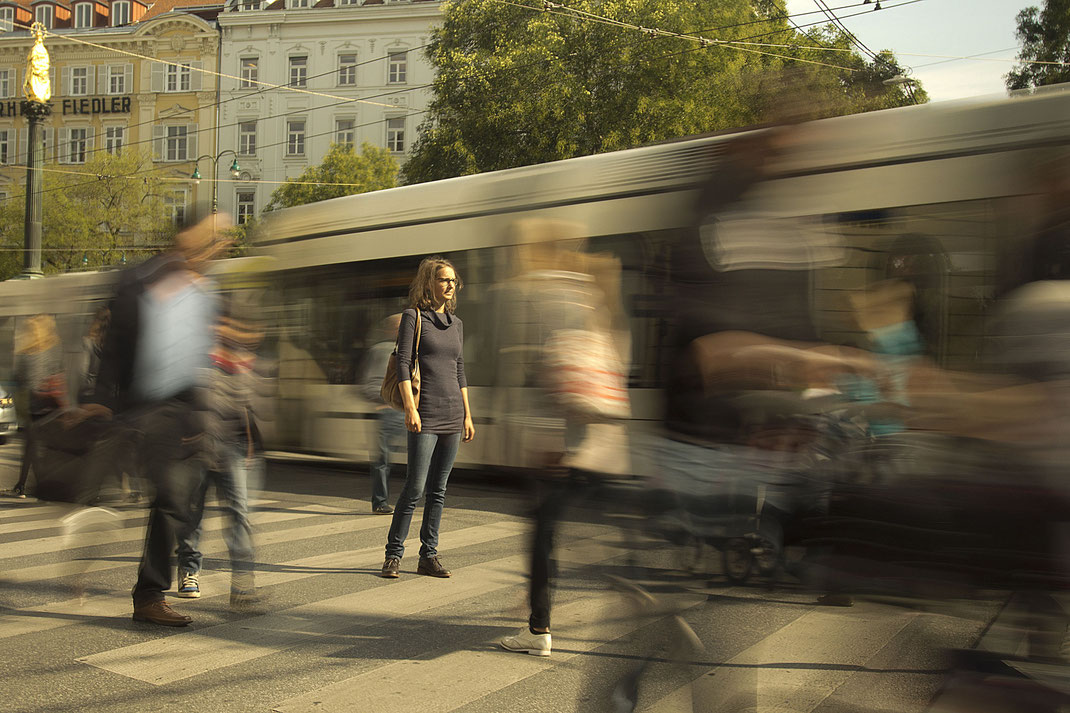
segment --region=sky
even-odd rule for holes
[[[875,52],[887,49],[895,53],[901,65],[913,68],[912,77],[919,80],[933,101],[945,101],[970,97],[1005,93],[1004,75],[1014,66],[1012,62],[990,61],[994,59],[1013,59],[1018,51],[1015,35],[1017,12],[1031,5],[1043,6],[1043,0],[897,0],[882,0],[882,10],[873,12],[873,4],[862,4],[860,0],[825,0],[826,4],[861,41]],[[824,17],[820,14],[797,15],[819,10],[815,0],[787,0],[788,11],[798,25],[816,22]],[[976,59],[945,61],[943,57],[922,55],[968,56],[987,53]]]

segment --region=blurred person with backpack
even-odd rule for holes
[[[178,233],[173,247],[123,272],[109,308],[112,322],[104,340],[97,379],[82,408],[82,416],[112,416],[136,428],[145,477],[153,490],[144,549],[133,594],[133,619],[168,626],[186,626],[192,618],[174,611],[163,596],[171,586],[176,533],[187,526],[191,493],[197,478],[196,458],[204,433],[197,417],[196,386],[200,370],[209,365],[217,311],[211,283],[202,275],[211,260],[218,256],[226,245],[219,231],[230,226],[226,216],[214,214]]]

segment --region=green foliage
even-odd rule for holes
[[[1032,62],[1053,62],[1070,63],[1070,0],[1045,0],[1043,11],[1035,6],[1025,8],[1018,13],[1016,35],[1022,46],[1017,58],[1023,63],[1006,75],[1007,88],[1013,90],[1031,88],[1070,81],[1070,64],[1036,64]]]
[[[155,253],[161,245],[168,244],[174,232],[162,201],[169,186],[152,172],[153,165],[149,155],[127,150],[117,155],[101,152],[93,152],[82,167],[47,165],[43,174],[42,247],[42,269],[47,274],[120,265],[124,260],[135,262]],[[0,201],[0,279],[7,279],[22,272],[25,216],[25,186],[23,182],[8,200]]]
[[[428,56],[437,70],[433,99],[402,177],[411,183],[597,153],[799,115],[799,97],[825,105],[816,114],[860,111],[912,103],[902,87],[881,84],[900,70],[889,53],[876,65],[849,51],[846,39],[830,29],[803,34],[788,25],[782,0],[703,2],[688,0],[575,0],[569,7],[637,25],[725,40],[749,39],[761,43],[834,46],[848,51],[838,52],[746,45],[700,47],[696,42],[680,38],[650,37],[631,29],[483,0],[454,0],[444,5],[442,25],[434,31]],[[841,69],[787,60],[784,56],[847,68]]]
[[[342,196],[390,188],[396,185],[398,170],[397,162],[387,149],[377,147],[365,142],[358,155],[351,144],[333,144],[320,164],[308,168],[296,179],[287,182],[273,192],[266,210],[272,210],[305,204]],[[313,184],[351,184],[347,185],[317,185]]]

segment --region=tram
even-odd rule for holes
[[[340,198],[270,213],[254,241],[253,257],[218,261],[211,270],[224,288],[255,287],[263,293],[265,357],[277,366],[273,389],[275,421],[263,430],[268,449],[364,463],[375,447],[375,405],[359,396],[363,357],[381,318],[405,308],[408,285],[422,256],[441,253],[453,261],[465,283],[457,311],[466,324],[465,364],[479,437],[459,452],[460,467],[496,466],[510,461],[497,349],[492,333],[501,293],[516,270],[516,241],[536,238],[508,230],[517,219],[563,220],[580,227],[585,251],[614,255],[622,265],[622,290],[632,336],[630,429],[635,443],[659,428],[665,350],[673,327],[671,305],[666,309],[670,245],[690,228],[698,187],[715,168],[723,146],[742,132],[728,133]],[[928,335],[934,360],[953,369],[975,366],[985,337],[986,315],[997,296],[1018,278],[1020,256],[1037,228],[1047,179],[1043,167],[1070,156],[1070,90],[1054,88],[1028,95],[932,104],[814,121],[797,127],[797,144],[777,166],[777,177],[762,184],[753,199],[762,216],[805,228],[809,246],[822,251],[808,275],[807,304],[794,305],[815,322],[823,341],[863,345],[863,337],[852,315],[850,295],[883,278],[888,256],[906,234],[926,240]],[[14,328],[18,318],[41,312],[54,313],[70,364],[75,364],[93,311],[111,296],[116,272],[106,271],[0,283],[0,382],[12,372]]]

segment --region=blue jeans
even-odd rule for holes
[[[209,484],[214,482],[228,517],[228,522],[224,532],[224,538],[230,554],[232,573],[237,574],[251,572],[254,558],[251,530],[248,514],[248,480],[256,463],[250,461],[239,448],[227,448],[224,465],[221,470],[210,470],[203,473],[199,484],[191,493],[190,512],[191,516],[187,528],[178,533],[178,546],[177,551],[179,572],[195,574],[200,571],[204,555],[198,550],[202,532],[202,522],[205,500]]]
[[[403,413],[389,408],[379,410],[377,417],[378,423],[378,457],[373,463],[370,471],[372,486],[371,504],[373,509],[388,505],[389,494],[390,456],[395,442],[401,439],[402,435],[406,432]]]
[[[438,531],[444,504],[447,481],[453,465],[461,439],[460,433],[446,435],[408,432],[408,467],[406,481],[394,511],[386,547],[386,557],[402,558],[404,551],[404,542],[407,537],[414,510],[427,489],[420,536],[421,542],[420,556],[426,558],[437,556]]]

